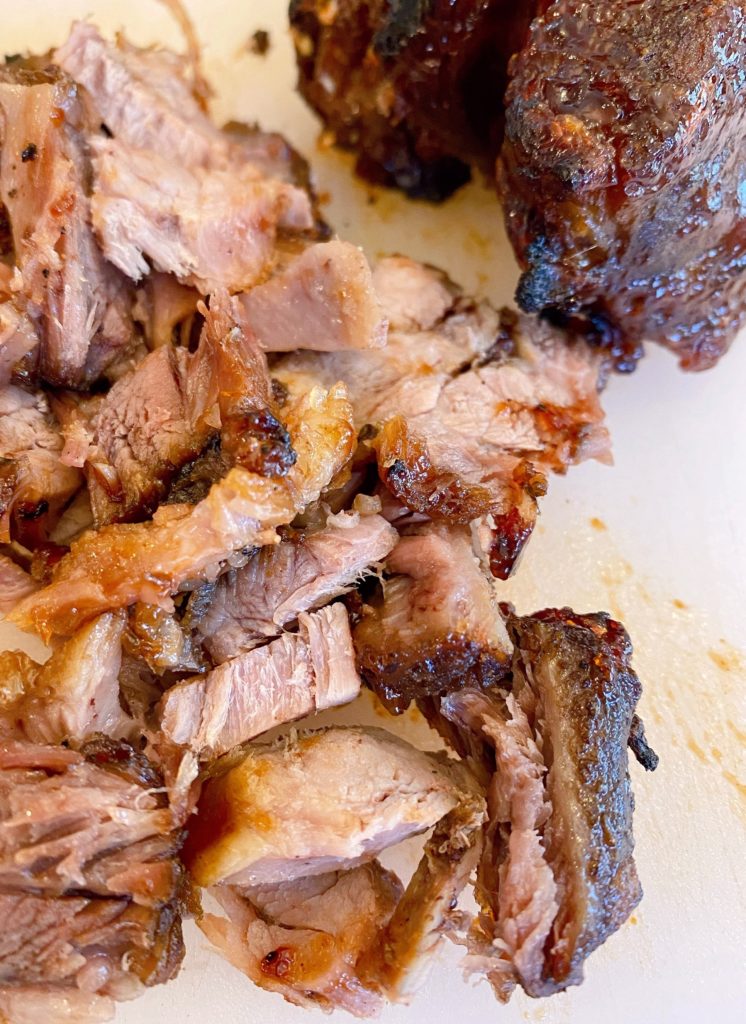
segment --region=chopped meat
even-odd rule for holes
[[[63,748],[12,742],[0,743],[0,908],[8,925],[0,945],[0,1008],[18,1022],[57,1018],[58,1013],[76,1020],[105,1020],[111,1016],[111,1000],[133,998],[143,987],[165,982],[177,974],[184,952],[181,934],[181,913],[186,894],[183,871],[177,858],[180,835],[158,787],[158,776],[146,760],[126,746],[101,739],[76,752]]]
[[[470,684],[486,687],[502,679],[509,672],[510,650],[507,634],[489,581],[474,554],[470,532],[465,528],[431,523],[403,536],[385,561],[386,574],[380,596],[364,606],[362,619],[353,633],[361,673],[389,709],[398,712],[405,710],[411,700],[449,691]]]
[[[31,548],[46,541],[60,514],[81,485],[82,479],[79,470],[64,465],[61,460],[63,440],[44,393],[32,394],[11,385],[0,390],[0,541],[16,540]]]
[[[350,589],[366,571],[382,562],[397,541],[396,531],[379,515],[362,515],[356,512],[341,512],[329,516],[323,529],[297,534],[292,533],[275,547],[262,549],[242,568],[229,571],[219,579],[210,603],[196,625],[204,645],[215,662],[222,662],[254,647],[264,638],[276,636],[301,613],[316,608]]]
[[[205,914],[198,925],[221,954],[259,986],[282,994],[288,1001],[304,1007],[341,1008],[359,1017],[375,1017],[382,1007],[381,996],[361,979],[356,966],[375,941],[391,917],[402,890],[396,876],[382,868],[376,860],[348,871],[335,871],[273,886],[267,885],[245,890],[223,885],[212,890],[228,917]]]
[[[170,595],[186,582],[216,577],[222,562],[244,548],[276,542],[274,527],[291,520],[295,510],[286,487],[236,467],[195,507],[162,506],[151,521],[138,524],[115,524],[88,532],[73,542],[69,553],[57,564],[50,584],[21,603],[9,617],[22,628],[33,629],[44,638],[71,634],[83,623],[106,610],[125,607],[138,601],[168,608],[172,605]]]
[[[493,774],[489,792],[489,820],[476,892],[482,910],[469,934],[467,968],[487,975],[500,999],[507,999],[517,981],[533,996],[547,995],[582,981],[582,961],[623,923],[642,895],[632,856],[632,800],[626,753],[641,684],[630,667],[631,644],[622,626],[604,615],[577,615],[567,608],[520,618],[511,614],[507,625],[514,648],[512,687],[483,692],[468,688],[444,698],[441,711],[460,731],[478,736],[484,747],[474,764],[483,773],[493,749]],[[474,738],[464,742],[476,754],[480,743]]]
[[[263,348],[270,351],[285,352],[300,349],[328,351],[379,347],[385,343],[386,321],[375,293],[368,263],[361,250],[351,244],[336,240],[310,246],[282,272],[242,296],[246,319]]]
[[[9,688],[2,702],[3,731],[35,743],[80,743],[97,733],[115,736],[126,734],[130,726],[120,706],[118,677],[121,663],[121,642],[125,619],[121,613],[108,613],[83,626],[70,640],[54,650],[48,661],[41,666],[27,659],[12,693]],[[11,659],[18,654],[8,654]]]
[[[20,312],[12,302],[3,302],[0,306],[0,387],[4,387],[9,383],[18,364],[37,348],[39,339],[32,322],[28,316]]]
[[[481,849],[481,828],[485,815],[483,798],[470,794],[462,799],[460,805],[439,822],[427,842],[420,862],[390,920],[374,947],[365,954],[361,972],[366,981],[384,992],[388,1000],[407,1003],[425,981],[445,934],[453,930],[454,924],[451,919],[459,897],[477,864]]]
[[[222,881],[250,885],[281,883],[305,876],[351,867],[370,859],[383,849],[428,829],[458,804],[471,786],[458,765],[433,755],[426,755],[382,730],[341,727],[303,734],[289,741],[250,749],[245,758],[220,777],[208,780],[203,789],[197,817],[193,818],[184,852],[186,862],[199,885],[212,885]]]
[[[335,604],[312,614],[300,613],[298,634],[286,634],[269,644],[224,663],[203,677],[195,677],[171,687],[164,696],[161,707],[160,730],[166,742],[187,748],[203,760],[212,759],[276,726],[352,700],[358,695],[360,686],[346,611],[343,604]]]
[[[137,292],[137,300],[133,312],[134,318],[142,325],[148,345],[153,350],[177,340],[184,346],[188,346],[190,334],[200,295],[197,290],[181,284],[174,275],[152,272],[145,279]]]
[[[191,168],[175,163],[172,154],[162,157],[160,145],[157,150],[137,150],[120,140],[97,137],[91,140],[95,178],[92,206],[93,223],[107,258],[136,282],[148,273],[151,262],[158,271],[174,273],[180,280],[207,294],[217,288],[246,289],[256,284],[270,262],[277,229],[282,228],[301,231],[313,228],[313,215],[306,192],[277,179],[264,177],[249,163],[226,169]]]
[[[552,309],[572,316],[580,313],[597,329],[610,334],[616,345],[633,352],[641,340],[657,340],[675,351],[685,369],[707,369],[722,355],[745,318],[746,296],[743,253],[746,242],[746,214],[743,201],[743,140],[742,71],[746,54],[746,13],[740,2],[690,6],[677,0],[655,0],[641,5],[630,0],[616,0],[600,7],[585,0],[558,0],[544,18],[535,19],[528,43],[511,65],[512,80],[506,95],[506,138],[497,170],[509,234],[524,272],[516,296],[526,310]]]
[[[195,96],[185,73],[188,67],[182,56],[162,49],[139,49],[129,44],[120,33],[115,43],[105,41],[95,26],[87,22],[75,22],[66,43],[54,53],[54,61],[89,93],[102,120],[110,133],[130,147],[169,154],[178,167],[226,166],[232,149],[230,140],[215,127]]]
[[[40,337],[39,368],[44,379],[55,384],[78,386],[94,379],[132,342],[131,294],[120,273],[107,264],[96,245],[89,221],[89,199],[86,194],[87,158],[80,130],[85,117],[73,83],[55,71],[33,72],[20,62],[0,68],[0,195],[11,225],[18,272],[15,284]],[[33,159],[23,159],[25,152],[33,152]]]
[[[607,462],[609,442],[597,393],[605,382],[606,359],[581,338],[506,311],[499,317],[487,303],[470,303],[439,273],[404,259],[387,259],[378,266],[374,278],[391,324],[387,346],[375,351],[294,354],[281,360],[272,370],[291,390],[309,386],[313,379],[326,386],[341,378],[348,386],[356,424],[376,452],[381,478],[399,501],[416,512],[456,524],[481,520],[485,551],[495,576],[506,579],[532,530],[537,512],[536,500],[545,490],[544,468],[562,472],[570,464],[591,457]]]
[[[9,612],[24,598],[32,594],[39,588],[39,584],[30,574],[7,555],[0,553],[0,616],[4,616]]]
[[[156,605],[137,603],[129,609],[126,632],[123,638],[124,648],[130,656],[144,662],[153,673],[160,676],[167,672],[194,672],[204,669],[204,661],[192,640],[191,634],[185,629],[183,623],[163,608]]]
[[[297,460],[288,432],[278,418],[279,412],[274,396],[265,356],[258,344],[238,300],[221,290],[210,297],[210,309],[200,308],[206,319],[200,342],[200,350],[208,364],[208,372],[215,377],[211,385],[216,395],[221,431],[221,452],[233,462],[267,476],[285,476]]]
[[[88,454],[87,475],[94,521],[97,526],[140,518],[156,508],[179,469],[200,452],[216,427],[209,422],[209,391],[191,370],[194,360],[186,350],[167,345],[149,354],[130,372],[116,382],[102,401],[91,423],[92,447]]]
[[[297,459],[285,478],[294,497],[297,510],[301,511],[320,498],[347,466],[355,451],[357,439],[353,419],[353,412],[346,385],[337,382],[326,390],[315,385],[288,404],[285,419]]]

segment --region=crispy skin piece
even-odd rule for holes
[[[746,59],[746,13],[741,3],[691,4],[675,0],[656,0],[643,4],[622,0],[600,5],[583,0],[558,0],[544,18],[535,20],[528,45],[515,59],[507,96],[506,137],[497,171],[509,233],[524,271],[516,297],[525,310],[555,309],[607,323],[625,343],[653,339],[673,349],[686,369],[705,369],[718,360],[744,318],[746,287],[746,223],[742,192],[744,148],[743,66]]]
[[[523,44],[528,25],[537,5],[535,0],[400,0],[350,0],[332,7],[323,0],[292,0],[290,14],[299,68],[299,90],[317,112],[339,145],[358,151],[357,172],[376,182],[399,187],[411,195],[440,201],[469,179],[469,162],[490,166],[490,155],[497,151],[502,130],[502,102],[509,56]]]
[[[467,970],[487,975],[500,999],[506,1000],[518,981],[531,996],[546,996],[582,981],[583,963],[589,954],[626,920],[642,894],[633,859],[632,816],[634,804],[627,768],[627,745],[637,732],[634,711],[641,692],[640,682],[630,667],[631,643],[622,626],[604,614],[578,615],[564,607],[521,618],[506,609],[508,630],[514,646],[512,683],[485,692],[471,688],[446,696],[439,709],[453,730],[458,750],[470,760],[478,776],[489,781],[489,821],[485,833],[485,852],[478,872],[477,897],[482,909],[468,936]],[[653,767],[651,753],[644,767]]]

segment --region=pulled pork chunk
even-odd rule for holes
[[[84,533],[55,567],[50,584],[24,600],[8,617],[22,628],[32,629],[44,638],[71,634],[82,624],[106,610],[125,607],[138,601],[172,608],[171,595],[183,584],[217,577],[222,562],[244,549],[277,541],[274,527],[291,520],[296,510],[285,486],[236,467],[221,481],[213,486],[206,498],[196,506],[162,506],[150,522],[135,524],[115,524]]]
[[[117,269],[107,264],[96,245],[90,223],[90,202],[86,192],[89,171],[83,137],[85,115],[73,82],[55,68],[40,70],[31,62],[18,61],[0,68],[0,195],[10,223],[17,269],[13,287],[36,327],[40,339],[39,368],[42,377],[52,384],[80,386],[97,378],[132,342],[131,293]]]
[[[79,470],[62,463],[63,438],[45,395],[41,393],[32,394],[17,387],[8,386],[0,391],[0,541],[16,540],[31,549],[45,542],[63,510],[81,485],[82,477]]]
[[[411,700],[446,692],[470,684],[485,687],[500,681],[509,672],[510,644],[490,583],[474,553],[469,529],[429,523],[403,535],[386,560],[382,591],[363,606],[363,615],[353,634],[361,674],[391,712],[405,711]]]
[[[0,306],[0,387],[5,387],[10,381],[16,368],[38,347],[38,336],[32,322],[28,316],[20,312],[13,302],[3,302]]]
[[[245,289],[257,283],[272,259],[277,230],[310,231],[314,225],[313,213],[306,192],[277,179],[263,177],[253,165],[245,163],[226,169],[191,168],[173,162],[173,156],[160,156],[160,150],[135,150],[120,140],[96,137],[91,140],[95,180],[92,210],[93,223],[107,259],[136,282],[148,273],[151,262],[158,271],[174,273],[180,280],[206,294],[218,288]]]
[[[177,858],[180,835],[160,793],[158,776],[147,761],[125,745],[98,740],[77,752],[61,748],[6,742],[0,746],[0,883],[4,912],[9,923],[0,951],[0,1007],[14,1020],[37,1019],[24,1014],[40,1013],[48,1019],[64,1009],[83,1020],[108,1020],[113,1009],[111,1000],[132,998],[145,987],[166,981],[176,975],[182,959],[181,910],[186,893],[183,871]]]
[[[386,320],[374,290],[371,272],[363,252],[349,243],[335,240],[310,246],[294,259],[284,271],[241,296],[247,321],[264,350],[283,352],[302,349],[329,351],[352,349],[380,348],[386,340]]]
[[[322,605],[352,588],[366,571],[382,562],[397,541],[396,531],[378,514],[363,515],[357,512],[341,512],[328,517],[323,529],[289,533],[276,547],[260,549],[244,567],[226,572],[218,581],[206,610],[197,623],[197,632],[213,661],[222,662],[254,647],[265,639],[277,636],[285,626],[295,621],[300,614]]]
[[[335,604],[312,614],[300,613],[298,634],[286,634],[269,644],[224,663],[203,677],[196,677],[170,687],[161,702],[160,733],[166,743],[185,748],[201,760],[210,760],[278,725],[293,721],[306,715],[351,701],[358,695],[360,686],[346,611],[343,604]]]
[[[121,642],[125,621],[122,613],[108,613],[83,626],[73,637],[54,651],[48,661],[40,666],[26,657],[16,686],[6,688],[0,706],[3,733],[39,743],[82,742],[97,733],[118,736],[128,733],[130,725],[120,706],[118,680],[121,663]],[[20,655],[16,652],[0,653],[0,666],[18,669]]]
[[[546,491],[545,469],[563,472],[569,465],[587,458],[609,460],[609,442],[597,393],[605,382],[606,358],[583,340],[551,326],[505,311],[500,316],[486,303],[469,302],[441,273],[399,257],[381,261],[373,277],[390,326],[387,346],[375,351],[294,354],[280,361],[272,370],[292,392],[315,380],[327,386],[340,378],[348,384],[356,425],[375,453],[381,479],[399,502],[418,513],[450,523],[479,522],[483,548],[494,576],[507,578],[535,524],[538,497]]]
[[[219,886],[212,890],[228,917],[206,914],[198,924],[207,937],[226,959],[261,987],[281,994],[290,1002],[309,1008],[342,1009],[359,1017],[376,1016],[384,1004],[379,992],[361,978],[357,965],[389,921],[400,898],[401,886],[396,876],[375,861],[347,871],[335,871],[272,886],[268,885],[245,890],[230,886]]]
[[[208,780],[203,787],[198,814],[192,820],[185,849],[186,861],[198,885],[212,885],[225,882],[249,885],[272,884],[351,867],[372,859],[380,850],[425,831],[456,807],[471,790],[471,783],[459,765],[439,756],[424,754],[383,730],[339,727],[304,734],[269,746],[256,746],[222,776]]]
[[[181,284],[173,275],[152,271],[145,279],[136,294],[136,303],[132,315],[141,324],[149,349],[155,349],[172,342],[179,342],[188,348],[190,334],[200,295],[197,290]]]
[[[508,628],[514,647],[512,687],[482,692],[468,688],[443,698],[440,711],[455,728],[457,743],[489,785],[489,820],[476,891],[481,910],[468,935],[467,970],[486,974],[499,998],[505,1001],[518,981],[531,996],[545,996],[582,981],[582,965],[587,956],[624,922],[642,895],[632,855],[632,801],[626,749],[633,731],[634,708],[642,690],[629,664],[632,646],[623,628],[605,615],[577,615],[567,608],[524,617],[508,616]]]

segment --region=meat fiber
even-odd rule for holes
[[[307,193],[275,178],[265,178],[248,162],[226,170],[175,164],[172,152],[163,157],[160,150],[137,150],[118,139],[96,138],[91,140],[95,178],[92,205],[92,220],[106,257],[133,280],[140,280],[149,270],[151,263],[157,270],[175,274],[183,283],[192,285],[206,294],[218,288],[241,290],[255,285],[271,261],[277,229],[311,230],[315,224]]]
[[[183,873],[177,858],[180,837],[159,790],[159,780],[150,763],[127,746],[99,740],[76,752],[64,748],[5,742],[0,747],[0,881],[2,909],[9,924],[0,947],[0,1005],[16,1022],[35,1019],[25,1014],[67,1012],[80,1013],[83,1020],[109,1019],[112,999],[131,998],[147,986],[167,981],[177,973],[183,956],[181,913],[185,893]]]
[[[428,829],[457,805],[471,786],[456,764],[423,753],[381,730],[349,727],[307,733],[285,742],[251,748],[244,759],[223,775],[205,782],[197,816],[193,819],[185,849],[186,862],[199,885],[227,882],[245,885],[272,884],[351,867],[371,859],[383,849]]]
[[[7,668],[15,668],[15,685],[6,687],[0,705],[2,732],[11,737],[25,738],[34,743],[72,743],[78,745],[98,733],[116,737],[126,735],[132,727],[123,712],[119,700],[119,674],[121,663],[121,644],[125,621],[122,613],[108,613],[83,626],[70,640],[55,649],[47,662],[40,666],[26,658],[20,666],[18,652],[0,654],[0,659],[10,659]]]
[[[171,595],[183,584],[217,577],[222,562],[244,548],[276,542],[275,526],[292,520],[295,507],[286,487],[237,467],[211,489],[204,501],[193,507],[163,505],[149,522],[136,524],[115,524],[88,532],[73,542],[69,553],[56,565],[50,584],[23,601],[8,618],[23,628],[32,629],[45,638],[73,633],[83,623],[104,611],[128,606],[138,601],[172,608]]]
[[[346,611],[343,604],[334,604],[312,614],[300,613],[298,634],[285,634],[270,644],[227,661],[206,675],[178,683],[167,691],[161,703],[160,732],[166,742],[186,749],[202,760],[211,760],[275,727],[321,710],[349,702],[359,694],[360,685]]]
[[[10,382],[15,370],[37,348],[39,340],[31,319],[25,314],[20,312],[13,302],[1,302],[0,307],[0,387],[4,387]]]
[[[283,272],[249,291],[241,297],[248,323],[264,350],[284,352],[300,349],[326,350],[377,348],[384,344],[386,336],[386,320],[375,294],[370,269],[362,251],[351,244],[336,240],[314,245],[304,250]]]
[[[263,548],[242,568],[230,571],[220,577],[205,612],[197,623],[198,634],[214,661],[222,662],[252,648],[264,639],[277,636],[285,626],[295,621],[300,613],[316,608],[352,588],[366,571],[382,562],[397,541],[397,533],[381,516],[346,511],[328,517],[326,526],[320,530],[292,533],[273,549]]]
[[[402,891],[396,876],[382,868],[376,860],[348,871],[335,871],[274,886],[260,886],[247,890],[221,885],[213,890],[227,917],[207,914],[198,922],[203,932],[222,955],[260,987],[280,993],[290,1002],[309,1008],[342,1009],[359,1017],[376,1016],[383,1004],[380,993],[361,978],[357,965],[374,944],[393,913]]]
[[[512,685],[484,692],[468,688],[444,698],[441,712],[466,737],[462,742],[479,774],[493,772],[489,792],[489,820],[476,892],[482,911],[469,933],[467,969],[487,975],[500,999],[507,999],[518,981],[531,996],[543,996],[581,982],[583,963],[587,956],[624,922],[642,895],[633,859],[632,819],[633,801],[627,769],[627,751],[640,684],[629,664],[632,644],[621,626],[603,614],[580,616],[565,608],[522,618],[510,615],[507,626],[514,646]]]
[[[131,294],[119,272],[107,264],[96,245],[90,225],[89,199],[86,190],[90,169],[81,131],[86,117],[72,81],[53,68],[42,71],[21,61],[0,67],[0,194],[11,228],[14,252],[18,270],[13,286],[40,335],[39,370],[44,379],[55,384],[78,386],[93,380],[132,343]]]
[[[63,441],[58,424],[52,414],[47,397],[41,392],[33,394],[16,387],[8,386],[0,390],[0,541],[17,540],[31,549],[47,540],[61,513],[81,485],[82,477],[79,470],[63,464],[61,457]]]
[[[467,528],[429,523],[402,537],[386,560],[382,592],[364,605],[362,617],[353,634],[361,673],[390,711],[402,712],[413,699],[445,692],[470,684],[487,687],[501,680],[509,672],[510,648],[507,633],[489,581],[474,554],[471,536]]]

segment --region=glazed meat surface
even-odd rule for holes
[[[477,896],[482,909],[468,936],[468,969],[487,975],[500,999],[507,999],[518,981],[531,996],[547,995],[582,981],[582,965],[587,956],[624,922],[643,895],[633,860],[632,814],[634,805],[628,773],[627,751],[641,686],[630,666],[631,644],[622,626],[604,615],[577,615],[569,609],[553,609],[525,617],[509,615],[507,626],[514,648],[511,684],[485,691],[469,688],[444,697],[440,711],[456,729],[456,744],[472,761],[476,773],[489,781],[485,850],[478,873]],[[646,747],[645,767],[654,768],[658,758]]]
[[[601,6],[581,0],[559,0],[533,25],[529,44],[514,60],[507,96],[506,136],[498,171],[508,230],[524,270],[517,297],[525,310],[554,309],[604,324],[629,346],[650,338],[673,348],[685,368],[702,369],[712,365],[725,350],[745,315],[746,224],[742,195],[744,117],[743,70],[746,59],[746,15],[740,3],[721,3],[702,7],[679,0],[655,0],[642,4],[622,0]]]
[[[297,0],[291,5],[301,93],[320,115],[333,140],[357,151],[359,172],[417,195],[440,198],[467,178],[466,164],[478,165],[497,180],[509,234],[523,272],[516,297],[524,310],[582,322],[584,329],[613,349],[619,369],[633,369],[645,340],[658,341],[674,351],[685,369],[704,369],[716,363],[744,320],[746,247],[742,195],[743,71],[746,60],[746,16],[740,3],[726,2],[702,6],[679,0],[619,0],[601,5],[583,0],[528,0],[511,6],[499,0],[418,3],[359,0],[330,8],[320,0]]]

